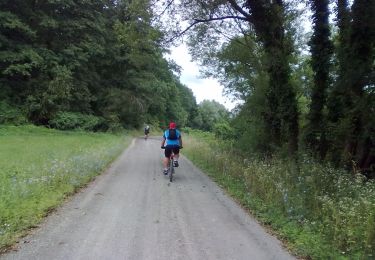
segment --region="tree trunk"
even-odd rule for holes
[[[290,77],[291,71],[289,61],[292,49],[292,44],[290,39],[285,36],[285,23],[284,6],[283,1],[255,1],[247,0],[247,7],[250,9],[251,17],[249,22],[253,25],[257,35],[263,44],[268,60],[267,69],[270,79],[269,87],[266,93],[266,99],[268,110],[265,116],[266,127],[269,133],[272,144],[280,147],[283,143],[288,143],[290,154],[294,155],[298,148],[298,136],[299,132],[298,123],[298,111],[297,107],[296,94],[290,82]]]

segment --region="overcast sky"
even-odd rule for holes
[[[191,61],[191,57],[188,53],[187,49],[185,45],[181,45],[178,47],[172,48],[170,57],[182,68],[180,80],[181,82],[192,90],[196,98],[197,104],[206,99],[209,100],[214,100],[222,104],[229,110],[234,109],[235,103],[231,101],[223,95],[223,87],[215,79],[209,78],[211,79],[201,78],[199,75],[199,68],[197,64]]]

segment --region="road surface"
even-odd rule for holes
[[[205,175],[184,157],[180,158],[180,167],[176,169],[175,181],[170,184],[168,179],[162,173],[161,159],[163,155],[160,147],[161,139],[151,138],[146,141],[140,138],[134,141],[104,174],[100,176],[86,188],[77,194],[47,218],[43,224],[29,235],[21,240],[17,249],[5,255],[0,256],[0,259],[111,259],[123,259],[136,260],[140,259],[161,260],[184,259],[211,260],[280,259],[294,259],[287,251],[283,249],[280,242],[264,231],[262,227]]]

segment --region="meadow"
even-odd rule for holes
[[[35,227],[48,213],[62,203],[67,196],[71,195],[103,171],[124,149],[130,143],[131,137],[127,135],[114,134],[58,131],[34,126],[0,126],[0,252],[4,250],[27,232],[31,227]]]
[[[315,162],[308,157],[301,155],[298,168],[294,163],[277,158],[262,159],[245,157],[229,143],[217,140],[212,134],[190,130],[188,134],[184,134],[184,148],[182,152],[195,164],[203,170],[267,228],[287,245],[294,254],[305,259],[375,259],[375,180],[368,180],[360,174],[352,174],[345,171]]]

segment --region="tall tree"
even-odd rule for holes
[[[333,51],[333,45],[330,39],[329,8],[329,0],[313,0],[311,3],[313,14],[313,34],[310,42],[311,50],[311,64],[314,74],[314,82],[311,97],[311,103],[308,118],[309,122],[308,123],[306,140],[311,149],[320,155],[320,158],[324,158],[327,150],[326,135],[326,116],[323,112],[323,110],[326,105],[326,99],[330,81],[329,79],[331,58]]]
[[[285,34],[286,26],[285,2],[281,1],[252,1],[248,0],[246,4],[250,11],[249,21],[254,25],[256,32],[264,46],[268,61],[267,68],[270,80],[269,87],[266,91],[266,104],[269,109],[265,115],[266,127],[270,132],[271,141],[277,145],[280,145],[285,142],[289,143],[289,149],[290,153],[296,152],[298,148],[298,137],[299,133],[298,120],[298,111],[295,91],[291,84],[290,79],[291,70],[290,67],[290,61],[292,49],[292,43],[290,38]],[[234,5],[233,1],[231,0],[232,4],[238,9],[238,5]]]
[[[348,83],[344,77],[349,73],[347,73],[350,66],[350,63],[348,59],[349,44],[350,22],[351,19],[350,14],[349,5],[347,0],[338,0],[337,2],[336,17],[337,15],[338,38],[335,50],[337,58],[338,75],[336,80],[333,85],[332,91],[328,97],[328,102],[327,106],[328,110],[328,121],[334,124],[338,122],[339,118],[343,116],[344,110],[344,94],[348,86],[344,86]]]
[[[369,111],[374,110],[374,95],[373,91],[375,82],[374,76],[375,70],[375,66],[374,62],[375,56],[375,1],[357,0],[353,2],[352,11],[352,23],[349,42],[350,47],[349,56],[349,60],[351,65],[346,78],[349,82],[349,93],[350,99],[348,105],[348,114],[351,127],[347,135],[345,153],[347,156],[346,160],[350,161],[354,160],[360,168],[366,168],[375,163],[375,158],[373,151],[375,148],[375,127],[373,118],[368,116]]]
[[[337,131],[337,129],[344,128],[339,126],[346,113],[345,111],[347,102],[351,98],[345,93],[348,93],[349,86],[349,82],[346,78],[349,74],[350,63],[348,54],[350,49],[349,39],[351,22],[351,15],[348,0],[337,0],[336,17],[338,31],[338,35],[335,47],[337,77],[334,83],[333,81],[332,90],[328,93],[327,106],[328,111],[327,120],[328,125],[327,139],[329,146],[329,152],[328,156],[330,160],[338,164],[340,163],[342,156],[342,144],[336,139],[343,139],[343,131]]]
[[[330,155],[336,163],[344,162],[352,167],[364,169],[369,172],[372,166],[375,162],[375,157],[373,151],[375,146],[374,129],[375,122],[371,115],[375,107],[374,96],[374,81],[375,33],[375,3],[372,1],[358,0],[354,1],[350,11],[347,1],[338,1],[338,14],[339,40],[337,54],[339,64],[337,80],[334,85],[334,89],[330,94],[328,106],[329,110],[329,120],[333,134],[330,137],[331,150]]]
[[[32,14],[32,7],[29,2],[19,1],[1,1],[0,4],[0,75],[0,96],[4,99],[8,99],[8,102],[14,102],[19,104],[25,101],[22,96],[29,87],[31,79],[35,78],[35,75],[42,65],[43,59],[36,49],[33,47],[33,43],[37,37],[37,31],[28,23],[28,19]]]

